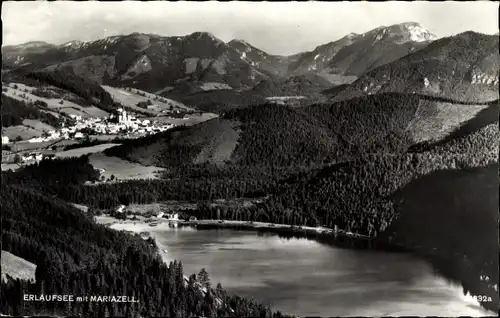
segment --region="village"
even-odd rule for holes
[[[136,118],[134,114],[127,113],[124,109],[118,108],[115,113],[111,113],[108,118],[93,117],[87,118],[83,118],[77,115],[70,115],[72,124],[67,126],[63,123],[61,128],[44,132],[42,136],[29,139],[26,142],[30,144],[39,144],[46,143],[51,141],[55,144],[63,140],[78,142],[86,140],[97,139],[101,136],[126,138],[128,139],[137,138],[158,133],[163,132],[174,127],[174,125],[169,123],[163,123],[148,119]],[[45,159],[50,159],[54,157],[54,154],[46,153],[39,151],[32,151],[20,154],[17,158],[18,163],[25,163],[36,162]],[[2,136],[2,146],[12,144],[12,141],[6,136]]]
[[[29,139],[28,143],[37,143],[60,139],[70,140],[68,139],[83,139],[87,135],[111,135],[126,134],[130,136],[134,134],[138,136],[143,135],[152,134],[165,131],[173,127],[173,124],[160,124],[148,119],[141,120],[130,114],[127,114],[126,109],[118,108],[115,114],[110,114],[109,118],[105,119],[97,117],[87,118],[82,118],[81,116],[73,114],[69,116],[76,124],[66,127],[63,123],[61,128],[45,132],[42,136]],[[10,141],[8,137],[2,135],[2,144],[8,144]]]

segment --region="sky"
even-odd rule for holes
[[[151,33],[167,36],[180,36],[199,31],[209,32],[226,42],[235,38],[242,39],[269,53],[286,55],[312,50],[319,45],[334,41],[352,32],[363,33],[380,26],[386,26],[406,22],[417,22],[439,37],[449,36],[466,31],[474,31],[489,34],[498,33],[498,3],[488,1],[452,2],[428,2],[424,1],[406,2],[321,2],[317,1],[303,2],[218,2],[214,1],[202,2],[147,2],[125,1],[118,2],[28,1],[3,1],[1,16],[3,24],[3,45],[13,45],[33,41],[44,41],[55,44],[61,44],[73,40],[90,41],[114,35],[127,34],[135,32]]]

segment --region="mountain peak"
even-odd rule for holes
[[[363,34],[363,36],[376,35],[376,39],[377,41],[383,38],[393,39],[392,40],[397,43],[414,42],[424,42],[436,40],[438,36],[436,36],[424,27],[418,23],[414,22],[403,22],[405,23],[396,24],[388,26],[381,26]]]
[[[237,43],[245,45],[250,46],[250,44],[244,40],[242,39],[234,39],[229,42],[230,43]]]
[[[207,40],[207,39],[214,42],[218,44],[223,44],[223,42],[212,34],[208,32],[195,32],[186,36],[186,38],[192,39],[195,40],[200,40],[202,39]]]

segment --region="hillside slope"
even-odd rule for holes
[[[14,255],[6,251],[2,250],[1,253],[1,270],[2,272],[1,277],[2,281],[10,279],[18,279],[30,281],[35,281],[35,277],[36,265],[24,259]]]
[[[482,105],[461,105],[430,99],[424,96],[397,94],[381,94],[330,104],[321,104],[298,108],[294,108],[269,104],[225,111],[221,118],[209,121],[198,127],[193,127],[173,133],[169,132],[163,135],[125,145],[121,154],[133,160],[144,160],[144,163],[159,166],[185,165],[212,161],[205,158],[201,153],[211,153],[213,148],[225,149],[224,162],[244,166],[270,166],[275,167],[304,166],[349,160],[364,153],[398,154],[406,151],[414,145],[423,141],[434,142],[441,140],[450,134],[464,122],[474,117],[487,107]],[[231,123],[238,123],[238,136]]]
[[[500,59],[500,55],[498,51],[499,37],[471,32],[466,32],[458,35],[437,40],[422,49],[393,62],[379,67],[365,74],[353,83],[335,91],[332,97],[333,101],[352,98],[358,96],[388,92],[401,92],[411,94],[413,93],[452,99],[457,101],[477,103],[482,102],[489,102],[498,99]]]
[[[262,50],[257,48],[245,41],[240,39],[234,39],[227,43],[228,47],[229,46],[241,54],[242,59],[246,60],[252,65],[256,67],[269,73],[277,75],[286,76],[287,74],[287,66],[294,57],[289,57],[273,55],[269,54]]]
[[[264,71],[257,68],[244,58],[242,54],[207,32],[196,32],[189,35],[165,37],[151,34],[135,33],[122,36],[114,36],[89,42],[72,41],[60,46],[52,46],[46,50],[27,51],[23,45],[7,48],[3,58],[4,69],[13,69],[23,64],[35,69],[56,70],[63,71],[87,78],[102,84],[133,87],[152,92],[160,90],[167,86],[176,84],[181,81],[223,82],[235,88],[250,87],[259,81],[269,77]]]

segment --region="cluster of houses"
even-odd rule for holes
[[[180,221],[179,214],[174,212],[170,213],[160,212],[159,213],[155,215],[156,219],[166,219],[170,221]],[[116,208],[115,212],[119,214],[126,213],[126,207],[125,205],[121,205],[117,208]],[[132,215],[131,215],[126,216],[131,218],[134,216]],[[151,222],[156,222],[154,221],[153,221]]]
[[[77,115],[71,115],[69,116],[77,122],[74,126],[67,127],[63,127],[57,130],[52,130],[47,132],[42,136],[29,139],[28,142],[33,143],[37,143],[60,139],[81,139],[85,137],[84,131],[90,131],[94,134],[111,135],[118,134],[124,132],[142,134],[152,134],[165,131],[169,129],[173,128],[174,124],[156,124],[147,119],[141,120],[129,114],[123,109],[119,108],[116,113],[112,113],[108,119],[98,118],[83,118]],[[8,137],[4,143],[4,137],[2,137],[2,144],[8,143]]]
[[[53,154],[43,154],[39,152],[32,152],[30,153],[26,153],[21,155],[21,161],[24,163],[32,163],[40,161],[46,159],[52,159],[56,156]]]
[[[158,125],[151,121],[147,119],[140,120],[135,117],[127,113],[125,109],[119,108],[116,112],[111,114],[105,126],[101,125],[99,128],[97,124],[94,129],[98,132],[104,133],[113,134],[123,131],[134,132],[142,134],[145,133],[155,133],[164,131],[172,128],[174,124],[168,124]]]

